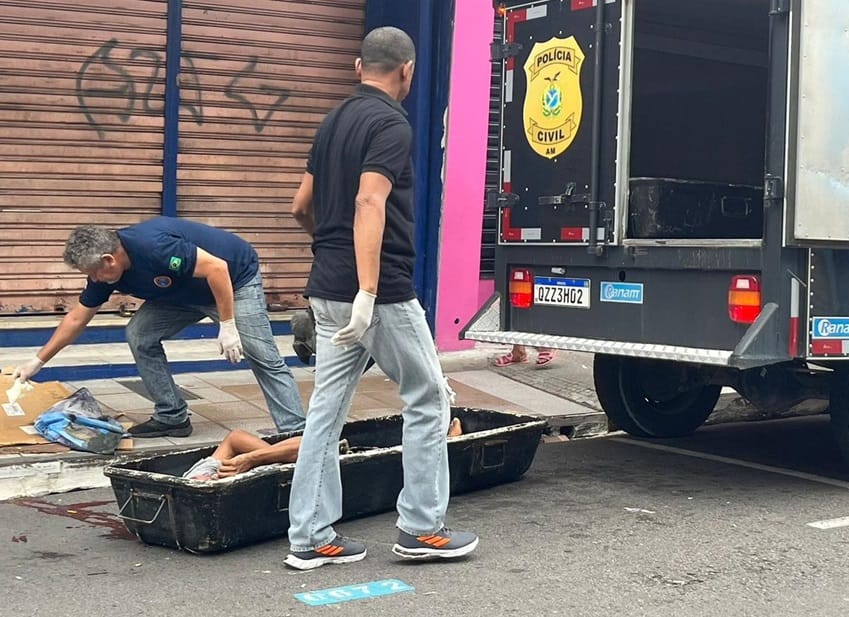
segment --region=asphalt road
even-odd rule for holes
[[[370,555],[357,565],[329,566],[307,573],[289,571],[281,563],[288,545],[280,539],[218,555],[197,556],[145,545],[127,536],[115,514],[117,508],[109,490],[94,490],[0,504],[0,616],[104,615],[205,616],[345,614],[349,616],[568,615],[748,616],[843,615],[849,610],[849,563],[844,552],[849,544],[849,526],[818,530],[808,523],[849,516],[849,481],[828,438],[826,417],[706,427],[691,438],[659,442],[638,441],[621,436],[540,445],[533,467],[521,481],[452,499],[448,524],[480,533],[482,543],[474,555],[462,561],[420,564],[399,563],[389,551],[394,538],[392,513],[342,523],[338,531],[367,542]],[[293,594],[394,578],[414,587],[414,591],[320,607],[305,606]]]

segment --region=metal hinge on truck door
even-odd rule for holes
[[[791,4],[791,0],[770,0],[770,6],[769,15],[772,16],[785,14],[790,11]]]
[[[771,201],[775,201],[782,200],[784,196],[784,187],[783,178],[768,173],[765,177],[764,188],[764,196],[765,206],[769,206]]]
[[[519,196],[517,194],[504,192],[500,192],[496,190],[488,190],[486,196],[485,209],[489,211],[504,207],[511,207],[517,204],[519,200]]]
[[[603,256],[608,245],[608,239],[612,229],[613,218],[613,214],[612,210],[608,209],[605,201],[588,201],[589,223],[589,238],[587,250],[589,254],[598,257]],[[598,230],[604,230],[604,238],[600,244],[598,241]]]
[[[504,60],[516,56],[522,48],[522,44],[513,42],[502,42],[496,41],[491,44],[491,61],[495,62]]]

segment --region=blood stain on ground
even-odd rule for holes
[[[20,499],[12,501],[15,505],[34,509],[40,513],[53,516],[59,516],[73,519],[95,527],[99,527],[109,530],[104,536],[112,539],[131,540],[136,540],[136,536],[128,531],[120,518],[113,514],[96,510],[95,508],[113,504],[113,501],[99,501],[69,504],[56,504],[34,499]]]

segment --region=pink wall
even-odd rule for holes
[[[472,347],[474,343],[458,340],[458,333],[480,307],[481,284],[479,269],[485,174],[491,68],[490,51],[494,13],[492,0],[456,0],[450,80],[444,188],[440,234],[436,326],[436,346],[443,351],[457,350]]]
[[[487,280],[479,280],[478,302],[477,303],[479,307],[494,293],[495,289],[494,281],[491,279]]]

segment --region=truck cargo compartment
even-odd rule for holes
[[[762,237],[763,208],[762,189],[765,174],[766,116],[768,74],[769,0],[719,0],[708,3],[682,2],[678,0],[640,0],[635,3],[634,45],[631,104],[630,194],[628,198],[628,238],[734,239]]]

